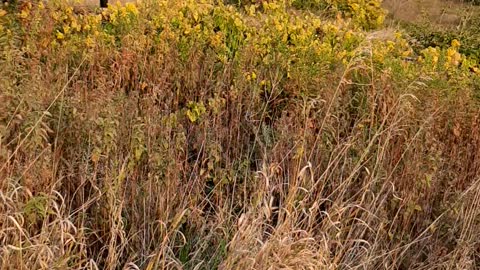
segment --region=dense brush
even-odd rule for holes
[[[99,13],[76,14],[72,8],[60,2],[36,2],[0,8],[0,269],[478,269],[480,265],[480,156],[479,80],[475,61],[457,52],[461,43],[455,40],[446,48],[429,48],[416,54],[402,34],[389,29],[371,33],[364,31],[381,26],[383,12],[376,1],[344,7],[345,0],[321,14],[296,7],[299,1],[271,1],[233,6],[207,1],[145,1],[140,4],[113,5]],[[351,12],[368,12],[362,18]]]

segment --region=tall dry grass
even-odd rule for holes
[[[156,40],[147,23],[155,13],[167,17],[164,7],[146,3],[134,31],[108,25],[108,11],[100,27],[118,40],[112,44],[99,37],[90,50],[74,44],[74,40],[58,40],[55,23],[46,15],[57,10],[55,5],[39,11],[33,5],[30,12],[44,14],[29,21],[22,21],[13,16],[2,22],[10,31],[0,36],[2,50],[0,76],[0,268],[5,269],[476,269],[480,266],[479,220],[480,212],[480,122],[474,74],[455,71],[427,71],[425,65],[406,62],[393,54],[380,63],[375,57],[387,42],[365,38],[352,46],[350,58],[321,63],[312,62],[305,72],[301,63],[287,72],[282,64],[296,56],[275,52],[273,64],[259,61],[254,41],[247,40],[227,62],[220,61],[215,52],[206,48],[199,35],[185,53],[179,40],[164,43]],[[221,6],[216,12],[232,12],[234,18],[237,11]],[[61,44],[44,46],[45,37]],[[251,21],[257,26],[268,22]]]

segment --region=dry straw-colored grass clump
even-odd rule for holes
[[[144,1],[138,4],[114,5],[97,13],[75,13],[73,7],[60,2],[27,2],[0,7],[0,236],[0,269],[473,269],[480,268],[480,133],[478,64],[457,51],[461,44],[455,40],[449,48],[429,48],[416,55],[400,32],[365,33],[365,29],[381,27],[383,13],[377,2],[353,5],[348,0],[336,1],[319,16],[285,0],[233,6],[205,0],[201,1]],[[388,38],[377,38],[379,33],[389,33]]]

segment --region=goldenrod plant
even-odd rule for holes
[[[146,0],[124,4],[110,2],[107,8],[81,12],[63,1],[23,1],[0,5],[0,269],[476,269],[480,264],[479,243],[480,225],[480,73],[477,58],[462,53],[462,40],[453,39],[447,46],[414,48],[406,31],[384,27],[385,12],[377,0],[266,1],[164,0]]]

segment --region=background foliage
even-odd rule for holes
[[[226,3],[208,0],[193,1],[145,1],[138,4],[110,5],[108,9],[89,12],[60,2],[20,2],[0,7],[0,262],[2,269],[337,269],[349,268],[474,269],[479,266],[480,166],[479,72],[477,56],[462,37],[454,36],[433,47],[415,45],[405,31],[383,28],[384,11],[378,1],[265,1]]]

